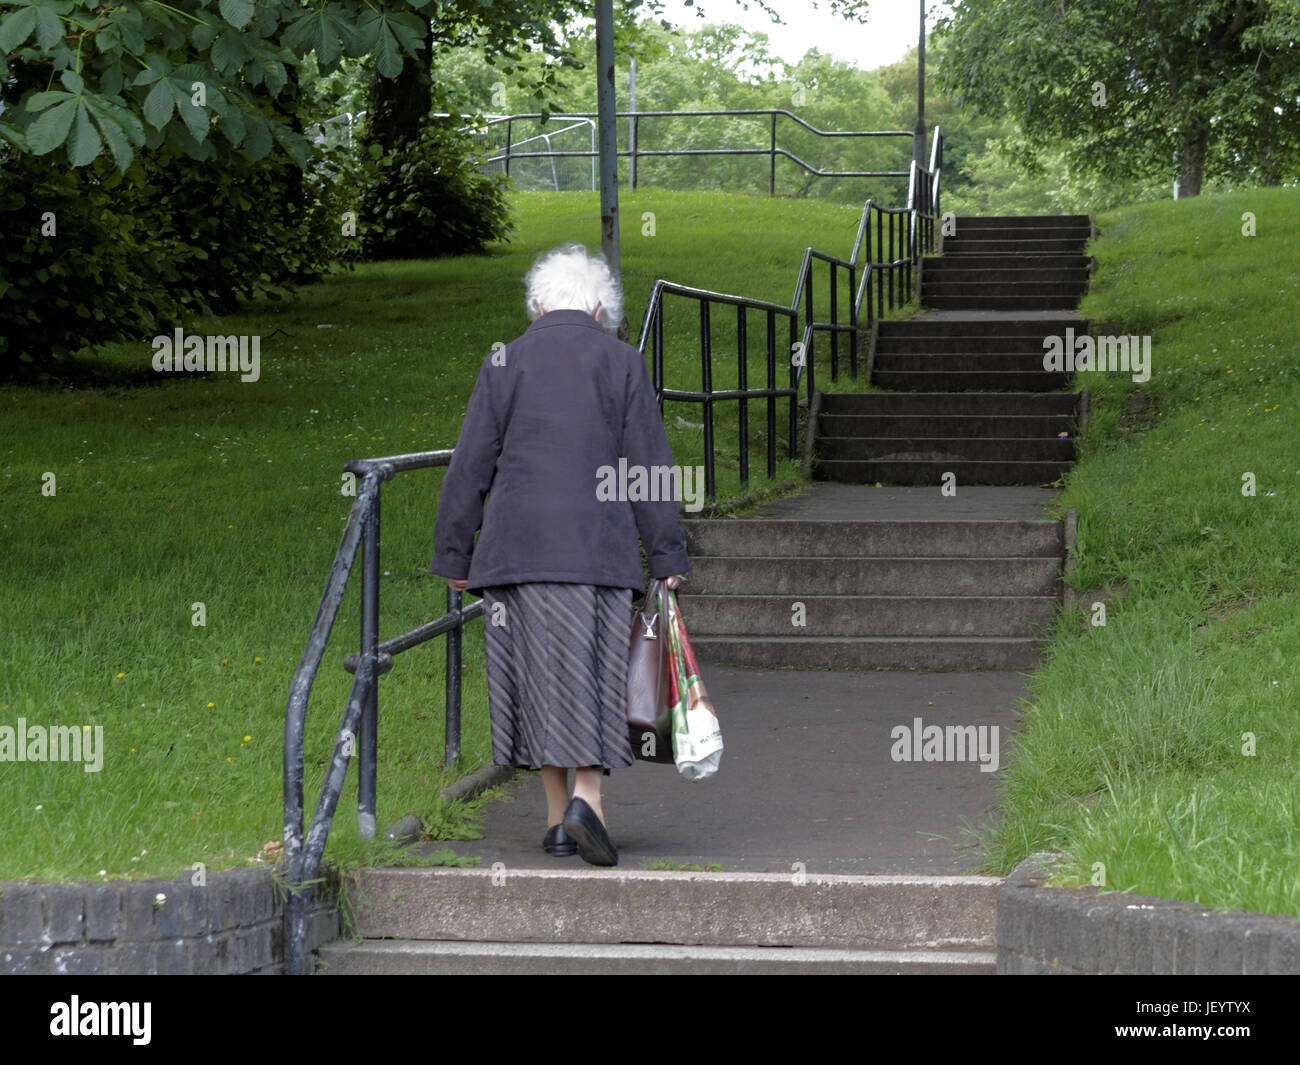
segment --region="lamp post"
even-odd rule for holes
[[[925,96],[925,0],[919,0],[919,26],[917,88],[917,118],[914,133],[913,158],[918,170],[923,169],[926,163],[926,127],[924,114]]]
[[[621,281],[619,246],[615,87],[612,0],[596,0],[597,81],[598,85],[598,156],[600,185],[602,251],[616,278]],[[621,338],[626,339],[629,332],[625,315],[618,329]]]

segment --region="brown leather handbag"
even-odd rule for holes
[[[662,630],[667,617],[666,585],[664,579],[652,579],[649,584],[642,609],[634,612],[630,640],[627,685],[627,711],[629,738],[635,759],[674,765],[668,667],[668,646]]]

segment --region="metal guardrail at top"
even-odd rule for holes
[[[817,136],[829,138],[857,138],[902,137],[911,141],[913,133],[909,131],[828,131],[819,129],[786,109],[727,109],[722,110],[664,111],[638,111],[616,112],[615,118],[629,120],[629,148],[616,151],[617,156],[629,157],[629,179],[631,188],[638,188],[638,159],[650,157],[764,155],[769,157],[769,195],[775,195],[777,157],[787,158],[808,173],[818,177],[838,178],[849,177],[901,178],[909,175],[909,170],[871,171],[830,171],[813,166],[777,144],[777,118],[786,117]],[[639,149],[639,129],[642,119],[653,119],[719,117],[724,116],[767,116],[771,122],[768,147],[700,149]],[[546,158],[551,160],[569,157],[596,157],[597,151],[553,151],[539,152],[519,152],[514,150],[513,133],[514,123],[522,121],[542,121],[544,116],[538,112],[489,117],[476,129],[482,130],[501,124],[506,126],[506,147],[484,160],[484,164],[502,163],[505,174],[509,174],[512,160]],[[596,119],[596,112],[550,113],[547,119]]]
[[[909,131],[831,131],[819,129],[786,109],[727,109],[719,110],[616,112],[615,118],[629,120],[629,148],[617,150],[616,155],[629,158],[629,184],[632,189],[638,188],[638,160],[651,157],[768,155],[769,159],[769,195],[776,195],[776,158],[788,158],[805,172],[819,178],[908,178],[910,170],[822,170],[777,144],[778,118],[785,117],[820,138],[905,138],[910,141],[914,134]],[[505,144],[481,160],[481,167],[499,166],[509,176],[512,161],[542,159],[549,161],[553,187],[559,192],[560,180],[555,164],[555,159],[582,158],[591,159],[590,188],[596,189],[596,177],[595,112],[556,112],[545,116],[546,121],[575,119],[573,124],[532,135],[520,141],[513,141],[514,123],[544,120],[541,112],[483,116],[484,121],[459,127],[463,131],[487,139],[492,128],[505,125]],[[769,121],[768,147],[664,149],[638,148],[641,120],[714,117],[767,117]],[[354,140],[354,127],[367,112],[345,112],[309,126],[305,131],[317,144],[345,138],[350,148]],[[588,150],[555,150],[551,140],[580,127],[586,129],[591,143]],[[545,141],[546,151],[517,151],[517,146]],[[447,118],[456,116],[438,111],[432,117]]]
[[[305,975],[309,970],[305,949],[305,887],[318,880],[325,846],[353,752],[358,756],[358,831],[367,840],[376,834],[378,678],[392,668],[394,656],[440,635],[447,635],[445,697],[446,722],[444,764],[451,765],[459,754],[461,686],[461,633],[464,623],[482,615],[482,600],[462,609],[462,594],[448,588],[446,614],[382,643],[378,639],[379,599],[380,492],[382,484],[400,472],[448,465],[453,451],[444,449],[348,462],[345,467],[361,479],[309,638],[291,683],[286,710],[284,749],[284,854],[288,895],[285,914],[286,972]],[[304,773],[306,712],[311,691],[359,549],[362,553],[361,649],[344,662],[354,679],[310,827],[304,835]]]
[[[789,398],[789,455],[795,457],[798,395],[801,382],[805,380],[810,404],[816,388],[814,340],[818,332],[830,333],[831,381],[839,380],[839,334],[848,333],[850,376],[856,379],[861,331],[869,330],[873,321],[909,300],[914,291],[914,273],[920,256],[934,251],[942,159],[942,133],[934,127],[930,169],[910,166],[907,207],[884,208],[867,199],[848,261],[810,248],[805,249],[790,306],[656,280],[646,306],[638,341],[640,352],[651,354],[652,378],[662,411],[664,401],[699,403],[703,406],[706,498],[716,500],[714,448],[714,403],[728,401],[738,402],[739,472],[741,485],[749,483],[749,435],[748,404],[751,399],[767,399],[767,476],[775,475],[775,403],[778,398]],[[699,390],[670,389],[665,385],[663,360],[664,300],[670,295],[699,303],[701,386]],[[714,390],[710,308],[714,303],[737,307],[737,389]],[[747,386],[748,339],[746,312],[751,310],[766,315],[767,385],[754,390]],[[776,386],[775,333],[777,316],[787,320],[791,355],[789,387]],[[814,263],[825,262],[829,266],[830,322],[817,322],[814,307]],[[851,299],[846,321],[840,321],[838,273],[846,270]],[[795,348],[801,308],[803,313],[802,339]]]

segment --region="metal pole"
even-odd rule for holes
[[[747,487],[749,480],[748,436],[748,400],[741,396],[738,402],[738,430],[740,441],[739,474],[742,487]],[[748,388],[747,375],[747,363],[748,359],[746,309],[744,304],[737,304],[738,379],[737,388],[742,391]]]
[[[776,134],[777,115],[774,110],[771,115],[770,131],[770,166],[769,195],[774,197],[775,191]]]
[[[379,672],[376,668],[370,688],[363,696],[358,755],[358,807],[357,812],[358,832],[362,839],[373,839],[377,829],[377,689]],[[364,525],[362,580],[361,627],[361,656],[368,656],[377,663],[379,616],[380,544],[380,498],[378,490]]]
[[[636,60],[633,56],[630,61],[629,82],[629,99],[628,110],[633,113],[629,118],[629,149],[630,153],[629,174],[629,188],[635,190],[637,186],[636,150],[637,144],[636,93]]]
[[[918,51],[917,98],[917,118],[914,135],[913,156],[916,166],[920,169],[924,169],[926,161],[925,154],[926,130],[924,113],[925,107],[925,0],[919,0],[920,16]]]
[[[602,250],[615,275],[621,279],[619,247],[618,203],[615,102],[615,81],[612,0],[597,0],[596,11],[599,165],[602,238]]]
[[[461,715],[462,646],[463,617],[460,624],[446,633],[445,660],[445,723],[444,766],[448,769],[455,763],[460,751]],[[448,586],[447,597],[447,613],[459,613],[462,609],[462,594]],[[485,617],[485,624],[490,622]]]
[[[703,403],[704,422],[705,482],[707,500],[711,503],[716,500],[716,492],[714,458],[714,439],[713,402],[711,398],[712,386],[710,313],[709,300],[705,299],[700,301],[700,318],[702,390],[706,397]]]

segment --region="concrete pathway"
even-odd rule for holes
[[[728,872],[788,872],[800,861],[808,873],[950,874],[968,871],[978,862],[962,829],[985,823],[997,800],[997,772],[982,771],[979,761],[894,761],[896,727],[969,725],[998,728],[998,765],[1006,763],[1025,688],[1022,674],[1005,672],[844,671],[740,668],[700,659],[703,679],[720,715],[726,746],[719,773],[711,780],[687,783],[672,766],[639,763],[606,778],[603,810],[623,868],[639,869],[652,860],[721,865]],[[1033,487],[969,487],[948,499],[935,488],[883,487],[822,483],[763,508],[755,517],[860,520],[1030,519],[1046,517],[1043,507],[1056,493]],[[541,848],[546,806],[539,774],[525,772],[513,783],[511,798],[485,808],[483,840],[421,845],[420,851],[451,850],[516,869],[584,867],[580,858],[551,858]]]
[[[963,848],[962,826],[980,824],[996,800],[996,773],[982,771],[978,762],[895,762],[890,758],[895,726],[969,724],[999,727],[999,762],[1005,762],[1018,717],[1017,701],[1024,693],[1022,676],[1014,673],[861,672],[747,669],[700,662],[705,684],[718,710],[726,746],[718,774],[708,781],[688,782],[671,766],[640,763],[606,777],[603,799],[607,824],[624,868],[639,869],[655,858],[695,864],[719,863],[726,871],[789,872],[800,861],[808,873],[952,874],[969,870],[976,859]],[[486,806],[483,840],[420,845],[426,853],[449,845],[457,855],[481,855],[485,867],[499,861],[513,869],[583,867],[581,858],[551,858],[541,848],[546,809],[540,775],[528,772],[518,777],[510,800]]]

